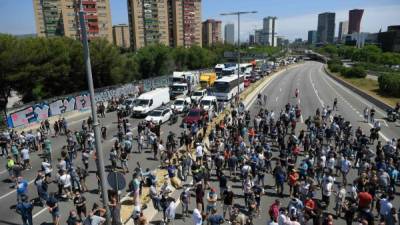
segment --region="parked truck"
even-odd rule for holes
[[[215,72],[210,72],[208,73],[202,73],[200,76],[200,84],[202,88],[205,88],[213,86],[214,83],[217,78],[217,76]]]

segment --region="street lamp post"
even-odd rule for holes
[[[237,104],[239,103],[240,85],[240,81],[239,83],[240,77],[240,60],[241,62],[240,55],[240,15],[245,14],[254,14],[258,12],[256,11],[236,11],[238,12],[222,13],[219,15],[224,16],[235,15],[237,16],[238,24],[238,48],[237,52],[238,56],[238,65],[237,76],[238,74],[237,88],[238,90],[236,98]]]
[[[108,198],[107,187],[103,154],[100,136],[100,131],[99,124],[96,111],[96,103],[94,97],[94,88],[92,74],[90,56],[87,33],[86,29],[86,25],[84,17],[85,13],[81,3],[80,8],[79,15],[83,46],[84,54],[84,60],[86,68],[87,79],[89,90],[91,106],[91,110],[93,121],[93,128],[95,136],[95,141],[97,161],[97,170],[98,168],[101,183],[101,187],[103,207],[106,209],[106,224],[110,225],[111,223],[110,211],[108,205]]]

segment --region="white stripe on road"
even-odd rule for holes
[[[40,211],[33,215],[33,220],[35,218],[44,212],[48,210],[47,206],[46,208],[45,206],[44,208],[40,210]]]
[[[383,123],[387,128],[388,126],[388,125],[385,119],[375,119],[375,120],[383,122]]]
[[[6,194],[5,194],[1,196],[0,195],[0,200],[1,200],[16,192],[16,189],[15,189],[11,191]],[[32,180],[28,182],[28,185],[32,184],[35,180]]]
[[[278,97],[276,97],[276,102],[278,102]]]
[[[317,98],[322,106],[324,106],[324,102],[323,101],[320,97],[316,88],[315,89],[315,85],[311,77],[311,70],[309,73],[309,78],[313,88],[315,95],[316,93]]]

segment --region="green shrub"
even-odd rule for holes
[[[330,64],[332,65],[328,65],[328,67],[330,70],[330,71],[335,73],[340,72],[343,66],[342,66],[338,64]]]
[[[399,74],[387,73],[389,74],[384,74],[380,76],[379,76],[378,80],[380,92],[386,95],[397,97],[400,97],[400,76]]]
[[[345,76],[347,77],[360,78],[365,78],[367,74],[366,73],[366,72],[364,68],[359,66],[355,66],[355,67],[350,68],[343,72],[346,72],[341,74]]]
[[[337,64],[338,65],[342,65],[343,64],[340,59],[336,58],[335,58],[333,59],[332,59],[327,62],[328,66],[331,65]]]
[[[347,76],[347,74],[350,69],[350,68],[343,66],[339,69],[341,70],[339,71],[342,76]]]

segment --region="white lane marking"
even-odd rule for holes
[[[44,212],[48,210],[47,206],[46,208],[45,206],[44,208],[40,210],[40,211],[35,214],[34,214],[32,218],[34,219],[35,218]]]
[[[6,173],[8,171],[6,170],[2,170],[1,172],[0,170],[0,175]]]
[[[301,114],[300,118],[300,122],[303,123],[304,123],[303,116]]]
[[[300,105],[300,97],[298,100],[298,105]]]
[[[276,102],[278,102],[278,97],[276,97]]]
[[[282,89],[282,88],[280,88],[279,90],[281,93]]]
[[[6,194],[5,194],[1,196],[0,195],[0,200],[5,198],[16,192],[16,189],[15,189],[11,191]],[[28,182],[28,185],[32,184],[35,180],[32,180]]]
[[[385,119],[375,119],[375,120],[383,122],[383,123],[387,128],[388,126],[388,125]]]
[[[320,97],[313,81],[311,77],[311,70],[309,73],[309,78],[313,88],[315,95],[316,93],[317,98],[322,106],[324,106],[324,103]]]

